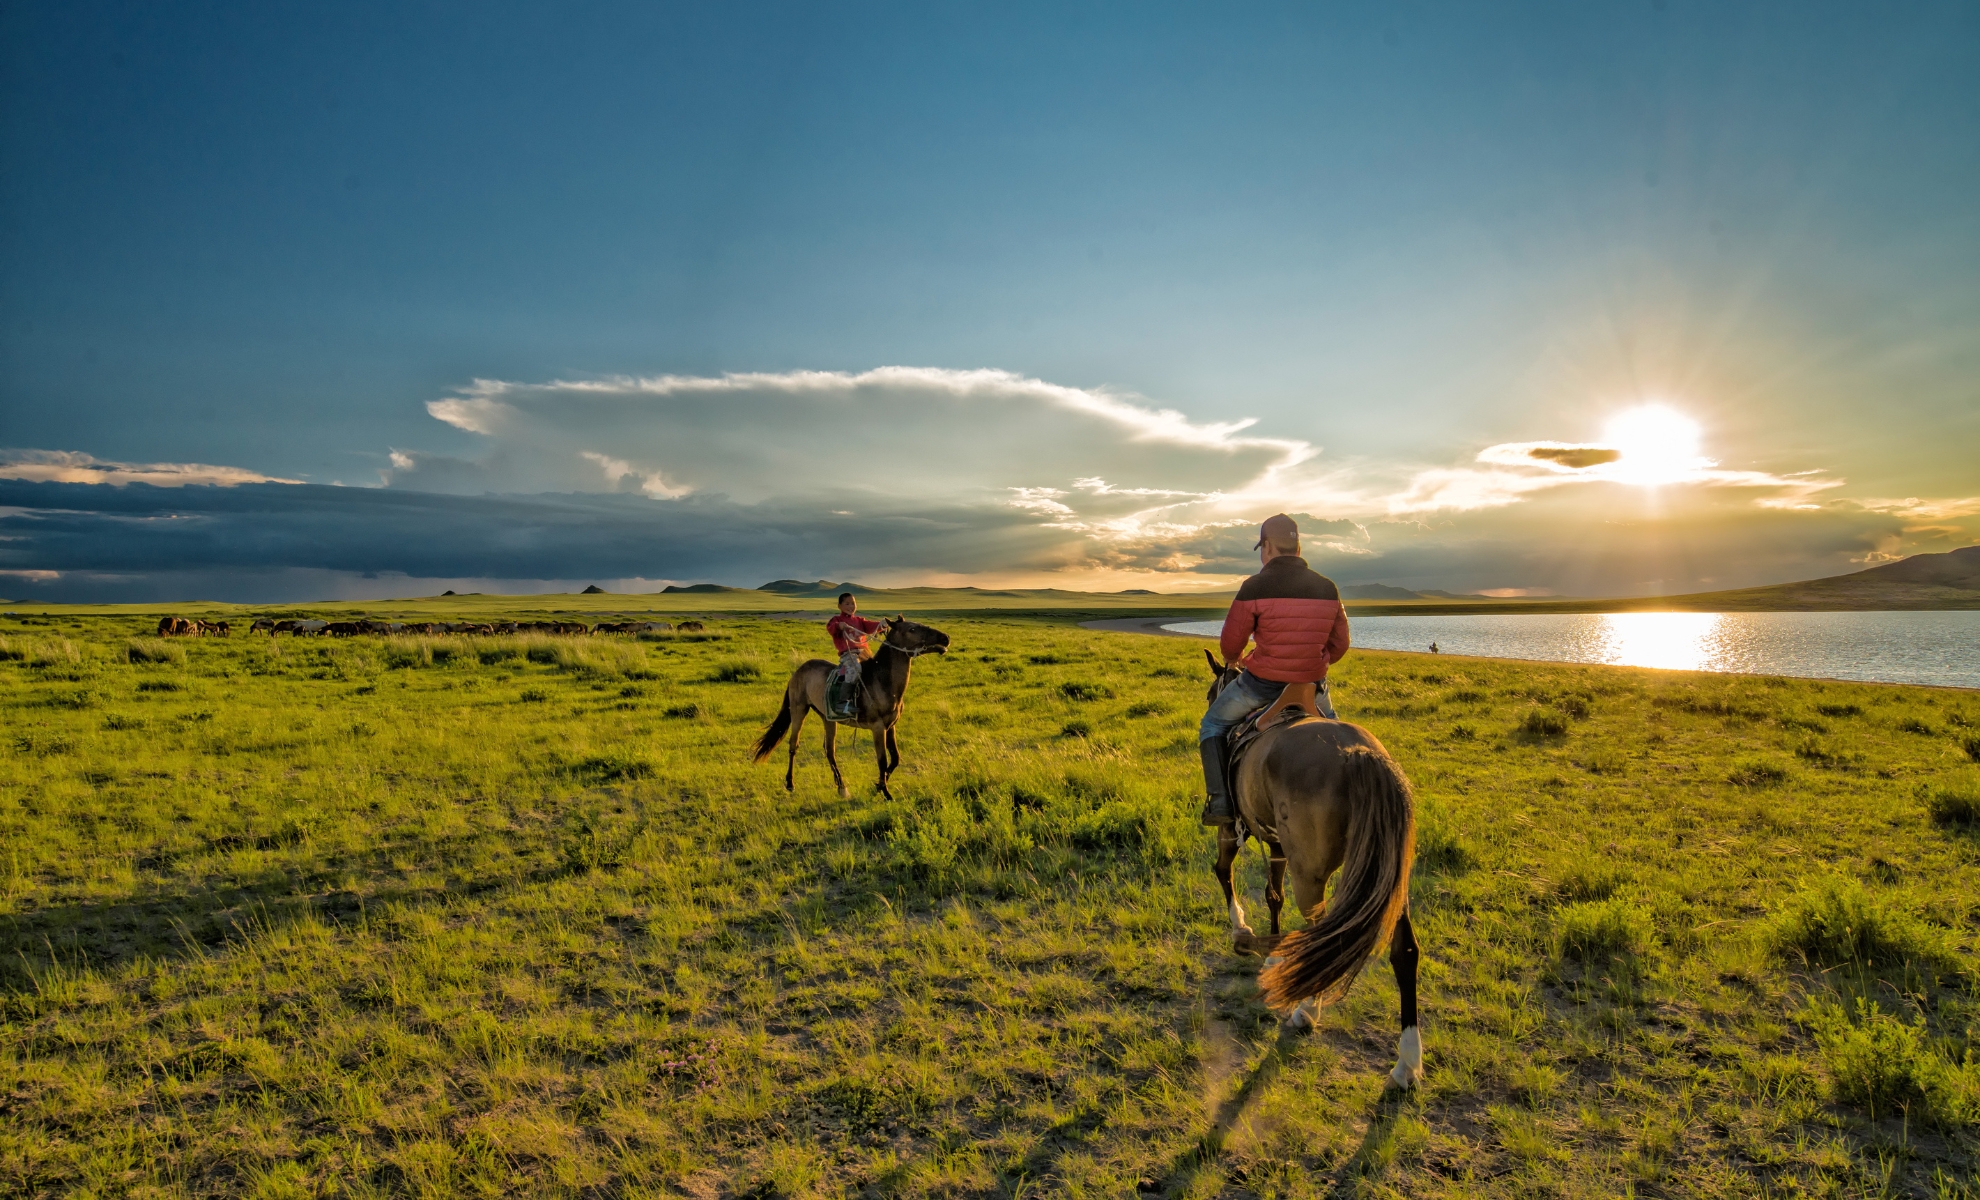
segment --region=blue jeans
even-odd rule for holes
[[[1201,721],[1199,732],[1199,741],[1226,734],[1252,713],[1272,703],[1287,685],[1283,683],[1259,679],[1248,670],[1244,670],[1218,694]],[[1316,705],[1322,715],[1330,719],[1336,719],[1326,680],[1316,683]]]

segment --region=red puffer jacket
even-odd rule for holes
[[[1285,683],[1323,681],[1331,664],[1343,658],[1350,647],[1348,622],[1334,582],[1310,569],[1302,557],[1284,554],[1272,560],[1241,585],[1222,628],[1221,647],[1226,662],[1238,660],[1248,640],[1257,644],[1243,665],[1261,679]]]

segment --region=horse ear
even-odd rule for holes
[[[1213,652],[1206,648],[1204,652],[1214,677],[1220,678],[1226,669],[1224,665],[1219,663]]]

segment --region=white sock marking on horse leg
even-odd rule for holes
[[[1229,915],[1231,919],[1233,934],[1251,935],[1253,931],[1246,922],[1243,910],[1239,902],[1234,897],[1230,905]]]
[[[1422,1054],[1420,1035],[1417,1026],[1411,1026],[1403,1031],[1399,1040],[1397,1066],[1392,1070],[1391,1078],[1397,1086],[1406,1090],[1420,1083],[1423,1077]]]
[[[1309,997],[1294,1008],[1285,1019],[1286,1026],[1292,1029],[1304,1029],[1312,1027],[1317,1023],[1318,1006],[1315,998]]]

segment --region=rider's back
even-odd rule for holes
[[[1311,570],[1301,556],[1280,554],[1241,584],[1226,621],[1224,647],[1227,657],[1236,655],[1246,634],[1256,645],[1244,666],[1259,678],[1283,683],[1316,682],[1326,678],[1328,667],[1348,651],[1348,626],[1337,587],[1330,579]],[[1237,650],[1230,645],[1235,636]]]

